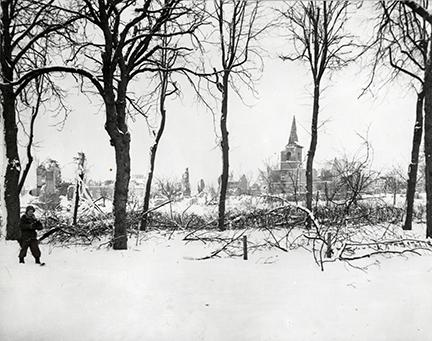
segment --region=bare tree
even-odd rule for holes
[[[424,140],[425,162],[426,203],[426,238],[432,238],[432,38],[429,34],[427,41],[427,51],[424,72],[424,82],[423,86],[424,92]],[[432,16],[429,12],[426,4],[419,4],[413,1],[401,1],[401,3],[412,11],[417,16],[427,22],[430,33],[432,22]]]
[[[388,63],[391,67],[387,74],[390,81],[403,75],[408,77],[411,86],[415,89],[417,94],[416,109],[416,117],[414,126],[410,164],[408,168],[408,173],[406,197],[406,215],[403,230],[411,230],[412,226],[413,209],[417,178],[420,147],[423,129],[424,83],[425,68],[427,59],[427,48],[431,33],[427,23],[425,19],[416,15],[401,2],[386,2],[382,1],[377,5],[380,13],[376,30],[371,46],[374,50],[375,56],[372,66],[371,78],[365,90],[370,88],[376,77],[378,70],[382,71],[382,65]],[[422,5],[427,8],[427,1],[422,1]],[[381,71],[380,75],[386,74]],[[378,83],[382,83],[381,78]]]
[[[47,73],[36,78],[25,88],[21,91],[16,99],[17,117],[18,123],[21,127],[24,134],[28,136],[28,141],[26,147],[26,163],[19,180],[18,188],[18,192],[21,193],[30,170],[33,163],[33,159],[32,150],[35,145],[35,123],[38,116],[41,111],[53,111],[57,117],[63,111],[64,117],[59,121],[60,125],[66,120],[69,110],[64,102],[65,92],[56,85],[52,76]],[[26,58],[26,68],[36,68],[46,66],[49,61],[48,55],[51,51],[48,37],[40,42],[41,45],[37,52],[36,58]],[[24,122],[27,115],[31,117],[28,125]]]
[[[333,160],[331,172],[331,179],[328,184],[326,182],[325,193],[327,202],[342,204],[345,208],[347,214],[352,206],[356,206],[363,195],[370,191],[372,184],[376,181],[378,173],[371,169],[371,163],[370,148],[369,144],[365,142],[365,152],[362,156],[357,154],[351,157],[346,156]]]
[[[246,68],[248,62],[251,56],[257,52],[257,48],[253,45],[260,33],[265,30],[265,26],[257,28],[257,23],[259,7],[259,1],[235,0],[214,0],[214,6],[215,10],[212,16],[214,19],[218,34],[217,43],[219,45],[221,73],[217,73],[216,85],[220,93],[221,109],[220,121],[222,160],[222,169],[219,198],[218,221],[218,226],[219,230],[224,230],[225,206],[229,174],[229,144],[227,123],[229,110],[228,109],[230,87],[238,91],[233,82],[234,76],[237,76],[247,87],[251,88],[252,80],[252,75],[250,70]],[[221,78],[219,81],[219,74]]]
[[[197,27],[196,18],[201,13],[195,9],[193,3],[186,4],[178,0],[155,1],[147,0],[140,5],[133,1],[85,1],[84,7],[75,9],[75,14],[84,13],[86,25],[93,24],[94,29],[98,30],[100,41],[91,41],[87,38],[80,44],[78,49],[83,48],[85,60],[93,64],[94,69],[86,71],[97,74],[92,80],[104,102],[106,117],[105,127],[115,151],[116,165],[117,165],[113,207],[114,219],[114,236],[113,245],[114,249],[127,249],[126,223],[126,208],[130,175],[130,135],[127,123],[127,113],[133,110],[143,113],[131,95],[131,82],[147,72],[167,71],[162,65],[154,67],[153,59],[156,53],[167,49],[159,38],[193,34]],[[96,55],[100,55],[101,59],[94,59]],[[163,27],[168,28],[164,33]]]
[[[337,183],[336,188],[339,193],[344,196],[346,209],[348,211],[352,205],[357,205],[358,202],[376,180],[376,173],[369,168],[368,160],[350,160],[346,158],[338,161],[335,164],[336,176],[335,176]]]
[[[172,79],[172,71],[170,71],[175,65],[181,54],[183,49],[187,51],[189,49],[177,47],[177,40],[173,41],[174,37],[170,37],[166,36],[167,29],[165,23],[163,30],[165,34],[161,39],[161,44],[163,48],[159,52],[157,61],[161,68],[161,70],[157,72],[158,83],[157,87],[158,93],[158,110],[160,117],[159,125],[156,132],[152,130],[154,137],[154,141],[150,149],[150,163],[146,183],[145,191],[144,195],[143,212],[147,212],[149,208],[152,184],[155,166],[156,157],[159,144],[164,132],[166,121],[166,99],[172,95],[176,94],[179,90],[176,84]],[[140,226],[140,230],[142,231],[146,230],[147,220],[147,214],[144,214],[141,219]]]
[[[301,175],[300,168],[295,168],[288,172],[287,175],[290,181],[290,188],[292,188],[292,190],[293,198],[296,204],[298,204],[298,198],[300,187]]]
[[[19,88],[23,87],[35,77],[41,74],[56,72],[65,72],[84,77],[90,81],[103,101],[106,117],[105,128],[110,138],[110,143],[114,147],[116,163],[116,176],[113,207],[114,219],[114,228],[113,249],[127,249],[127,229],[126,209],[130,176],[130,135],[127,122],[128,114],[133,110],[145,115],[138,101],[133,98],[132,81],[149,72],[156,72],[162,70],[160,66],[155,67],[151,58],[159,51],[164,50],[159,38],[166,36],[191,35],[197,28],[196,19],[202,12],[196,3],[185,4],[179,0],[154,1],[146,0],[139,4],[134,1],[74,1],[70,7],[68,3],[57,7],[72,17],[77,17],[81,19],[77,26],[78,34],[71,37],[73,52],[68,60],[75,62],[76,66],[52,66],[34,70],[17,81]],[[170,22],[174,24],[168,26],[170,31],[165,33],[161,31],[164,24]]]
[[[127,225],[126,210],[130,172],[130,135],[127,123],[128,114],[135,111],[145,115],[138,100],[133,98],[132,82],[147,73],[160,71],[162,67],[152,64],[152,57],[163,48],[160,38],[166,36],[192,35],[197,28],[197,18],[203,13],[200,7],[201,3],[184,3],[179,0],[168,0],[164,1],[146,0],[138,4],[134,1],[87,0],[64,3],[52,7],[80,20],[76,27],[78,33],[69,37],[73,49],[68,62],[74,61],[74,66],[57,65],[32,70],[15,82],[19,89],[24,88],[33,79],[42,74],[56,72],[71,73],[89,80],[102,100],[105,108],[106,117],[105,128],[110,138],[110,143],[114,147],[116,163],[116,176],[113,207],[114,221],[113,249],[127,249],[127,238],[126,231]],[[168,26],[171,31],[164,33],[160,29],[168,22],[174,23]]]
[[[391,171],[387,172],[382,178],[384,179],[384,188],[386,192],[390,192],[393,196],[393,206],[396,206],[397,200],[397,195],[401,190],[406,182],[406,180],[399,168],[394,167]]]
[[[19,181],[18,186],[18,193],[21,193],[23,187],[26,179],[29,172],[34,159],[32,154],[32,150],[34,138],[34,128],[36,119],[40,111],[43,100],[44,84],[44,75],[39,78],[35,79],[35,85],[36,99],[34,104],[31,109],[31,115],[29,127],[28,138],[28,142],[26,147],[27,161]]]
[[[169,201],[170,209],[170,216],[173,220],[172,202],[181,196],[182,192],[181,189],[181,185],[178,181],[169,179],[160,179],[162,180],[158,180],[158,191],[160,195],[161,195]]]
[[[21,235],[18,227],[20,208],[19,191],[26,177],[21,177],[21,186],[20,181],[21,165],[18,147],[17,102],[25,98],[23,94],[36,76],[29,78],[27,83],[20,86],[16,83],[17,80],[28,76],[36,67],[46,65],[48,52],[55,48],[62,49],[62,42],[60,38],[65,35],[76,18],[66,18],[59,10],[52,7],[54,0],[46,2],[34,0],[1,0],[0,37],[0,78],[2,82],[0,86],[1,95],[2,117],[4,125],[7,164],[5,164],[4,195],[7,214],[6,239],[18,239]],[[46,77],[44,82],[47,87],[51,85],[50,79]],[[53,87],[52,97],[59,94]]]
[[[310,69],[313,81],[313,102],[310,145],[307,156],[306,169],[306,208],[312,211],[313,181],[313,162],[318,140],[318,122],[322,79],[327,72],[341,69],[354,59],[352,51],[355,46],[353,36],[345,31],[348,14],[347,10],[349,5],[347,1],[313,1],[303,2],[299,1],[288,5],[288,9],[279,11],[286,24],[287,30],[292,40],[293,48],[291,53],[281,56],[282,60],[306,62]]]

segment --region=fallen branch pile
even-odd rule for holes
[[[265,205],[229,212],[226,217],[225,224],[226,231],[217,231],[217,220],[215,216],[201,216],[194,213],[187,213],[189,207],[180,213],[164,213],[155,210],[169,202],[162,204],[147,212],[130,212],[127,219],[129,237],[136,237],[137,243],[140,237],[138,229],[139,223],[145,213],[148,220],[148,231],[167,233],[171,237],[177,230],[185,234],[183,239],[186,243],[199,242],[212,248],[208,255],[196,259],[207,259],[215,257],[238,257],[243,255],[244,242],[243,237],[247,237],[246,245],[249,253],[272,249],[288,252],[302,247],[312,253],[316,262],[323,271],[325,263],[339,261],[352,262],[377,256],[416,254],[432,250],[431,241],[417,238],[402,231],[400,225],[404,210],[386,205],[375,205],[364,203],[350,207],[348,211],[343,205],[321,206],[311,212],[305,208],[277,197],[267,197]],[[46,232],[41,236],[40,241],[60,245],[91,245],[95,243],[108,246],[112,241],[112,215],[101,214],[82,217],[78,224],[72,225],[66,220],[53,216],[45,219]],[[307,228],[308,219],[312,221],[311,228]]]
[[[187,234],[184,239],[187,242],[196,241],[217,246],[209,255],[198,259],[206,259],[223,255],[233,257],[242,255],[242,246],[239,240],[245,235],[249,236],[248,245],[252,252],[263,249],[276,248],[285,252],[299,248],[304,248],[312,253],[317,264],[324,270],[324,264],[329,262],[340,261],[348,262],[351,266],[353,261],[380,255],[384,256],[391,255],[420,254],[425,251],[432,251],[432,243],[427,240],[406,237],[399,226],[394,223],[400,222],[403,213],[401,209],[383,205],[379,206],[365,205],[353,207],[348,213],[336,207],[331,208],[327,207],[321,208],[314,214],[305,208],[288,202],[281,198],[274,199],[282,201],[284,205],[269,209],[258,209],[251,212],[239,213],[227,217],[226,225],[231,228],[229,233],[210,230],[197,229]],[[261,240],[251,240],[252,230],[256,238],[257,231],[261,231]],[[312,228],[307,229],[305,224],[308,217],[312,220]]]
[[[92,216],[80,219],[77,225],[72,225],[67,220],[56,217],[49,217],[45,219],[44,228],[44,233],[40,236],[39,241],[55,245],[69,246],[74,245],[91,245],[95,242],[103,240],[110,237],[112,233],[111,217],[101,217]]]

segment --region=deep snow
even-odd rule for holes
[[[220,341],[269,340],[430,340],[432,333],[432,256],[419,256],[380,258],[380,265],[371,266],[365,273],[341,263],[328,264],[324,273],[316,266],[311,255],[302,249],[286,253],[274,250],[252,253],[248,262],[238,258],[219,258],[202,261],[189,260],[210,254],[211,246],[198,243],[184,244],[179,233],[170,240],[156,233],[150,233],[137,248],[131,239],[128,251],[76,247],[58,248],[42,245],[43,259],[48,265],[44,267],[37,266],[28,254],[25,265],[17,263],[18,245],[13,242],[0,241],[0,340],[174,340],[178,341],[209,340]]]

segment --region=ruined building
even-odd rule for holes
[[[182,174],[181,185],[181,190],[183,194],[184,197],[190,197],[191,195],[191,189],[190,187],[189,172],[187,167],[186,169],[183,175]]]
[[[61,182],[61,173],[59,165],[57,161],[50,159],[48,159],[37,167],[36,171],[37,179],[37,185],[36,190],[34,194],[35,195],[39,196],[42,192],[48,195],[56,193]]]
[[[235,180],[233,175],[232,172],[229,176],[228,182],[227,195],[237,195],[250,194],[249,182],[245,174],[244,174],[237,180]]]

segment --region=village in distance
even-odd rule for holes
[[[75,159],[77,176],[75,181],[62,181],[61,166],[56,160],[48,159],[36,166],[36,187],[22,191],[22,208],[29,204],[36,205],[41,211],[58,209],[71,212],[77,195],[85,204],[86,210],[92,211],[97,207],[107,211],[111,210],[114,190],[114,180],[94,181],[86,175],[86,155],[81,151]],[[406,181],[403,171],[395,169],[384,174],[370,168],[370,162],[366,159],[349,160],[345,158],[335,159],[328,162],[325,168],[313,171],[315,200],[325,202],[345,199],[357,191],[358,200],[374,197],[382,197],[396,205],[398,196],[405,194]],[[250,179],[244,174],[236,177],[231,173],[229,177],[227,196],[248,196],[281,195],[297,203],[304,201],[306,180],[303,152],[303,146],[299,144],[295,116],[292,121],[290,134],[286,146],[281,150],[278,164],[272,165],[265,164],[255,179]],[[202,178],[194,187],[190,182],[188,167],[183,174],[179,174],[178,179],[160,179],[156,181],[152,194],[152,199],[156,205],[165,200],[181,201],[182,199],[201,198],[200,202],[207,205],[217,205],[219,187],[212,184],[206,185]],[[130,201],[143,202],[147,175],[135,174],[131,176],[129,188]],[[424,176],[420,176],[417,183],[417,199],[424,193]]]

